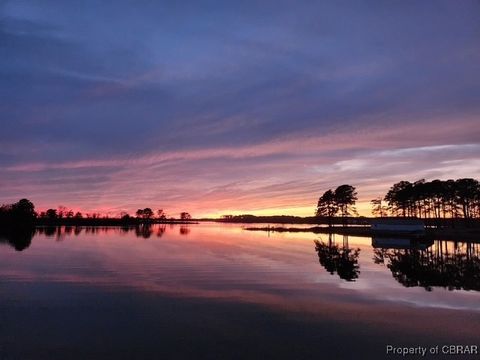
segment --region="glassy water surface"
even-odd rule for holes
[[[227,358],[231,359],[386,358],[386,346],[479,345],[480,315],[480,245],[444,241],[414,242],[407,239],[381,239],[320,235],[305,233],[273,233],[244,231],[239,225],[205,223],[197,225],[158,225],[135,228],[38,228],[35,233],[0,238],[0,359],[92,359]]]

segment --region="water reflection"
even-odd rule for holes
[[[139,237],[146,239],[150,238],[153,232],[152,228],[152,224],[146,223],[144,224],[142,224],[135,226],[135,234],[138,238]]]
[[[159,224],[157,228],[157,231],[156,236],[160,238],[161,237],[163,236],[166,231],[166,225],[164,224]]]
[[[188,235],[190,233],[190,229],[188,225],[181,225],[179,229],[179,234],[182,235]]]
[[[66,237],[73,235],[78,236],[83,233],[89,235],[97,235],[111,233],[118,233],[125,234],[132,233],[139,238],[150,239],[155,232],[156,237],[162,237],[167,230],[167,226],[164,224],[159,224],[155,226],[151,224],[140,224],[136,226],[122,226],[120,227],[114,226],[45,226],[34,228],[35,234],[44,235],[47,237],[54,237],[56,241],[61,241]],[[187,234],[190,232],[190,228],[181,226],[180,231],[181,234]]]
[[[332,275],[337,273],[340,278],[347,281],[354,281],[358,278],[360,273],[358,261],[360,250],[360,248],[350,249],[348,243],[348,236],[343,236],[343,241],[342,246],[335,243],[335,234],[329,234],[328,242],[326,243],[322,241],[315,240],[315,249],[318,255],[320,264]]]
[[[156,237],[162,237],[167,231],[167,224],[156,224],[156,225],[145,223],[147,224],[140,224],[136,226],[122,226],[120,227],[114,226],[46,226],[38,227],[34,229],[35,233],[39,235],[44,235],[48,237],[55,237],[56,241],[61,241],[67,236],[73,235],[78,236],[84,233],[90,235],[96,235],[110,233],[120,233],[125,234],[132,233],[137,237],[147,239],[151,238],[154,233]],[[180,225],[177,232],[181,235],[188,235],[191,231],[191,227],[187,225]],[[174,225],[169,225],[169,231],[174,231],[175,227]]]
[[[350,246],[348,236],[341,237],[330,234],[327,241],[318,240],[314,241],[319,263],[330,275],[336,275],[344,281],[354,282],[367,275],[360,276],[360,265],[365,269],[377,265],[384,266],[398,283],[406,287],[420,287],[430,291],[435,288],[443,288],[449,290],[461,290],[480,291],[480,244],[412,238],[388,238],[374,237],[371,241],[371,248],[368,244],[362,245],[362,253],[365,252],[364,258],[360,259],[360,248]],[[137,226],[114,227],[104,226],[81,227],[75,226],[27,228],[0,232],[0,242],[8,245],[19,251],[25,250],[31,245],[32,239],[35,235],[40,235],[60,241],[78,236],[82,234],[89,235],[114,234],[125,235],[129,234],[142,239],[162,238],[166,233],[168,238],[172,235],[179,235],[183,237],[190,234],[192,227],[183,225],[182,226],[141,224]]]
[[[352,358],[350,349],[356,349],[361,358],[384,358],[384,344],[408,344],[476,343],[480,329],[480,292],[436,290],[428,293],[420,287],[405,288],[392,278],[389,254],[396,252],[420,258],[421,248],[376,248],[385,261],[383,266],[373,263],[374,251],[370,238],[332,236],[318,239],[313,250],[312,241],[319,235],[302,233],[288,234],[247,232],[237,225],[204,223],[189,226],[190,236],[178,225],[160,224],[144,227],[101,227],[39,228],[28,250],[18,254],[7,244],[22,243],[13,239],[0,248],[0,318],[0,355],[3,348],[11,359],[51,359],[63,348],[80,359],[111,358],[211,358],[213,348],[218,358],[231,358],[232,348],[240,355],[234,358],[325,358],[329,359]],[[459,254],[478,258],[478,247],[437,241],[426,250],[434,255]]]
[[[25,227],[27,228],[9,229],[0,229],[0,243],[5,243],[11,246],[18,251],[22,251],[28,248],[31,244],[32,239],[35,234],[35,227]]]
[[[480,263],[479,244],[471,243],[455,243],[444,241],[435,241],[434,245],[423,249],[412,247],[401,249],[375,248],[373,261],[377,264],[383,264],[391,271],[393,278],[406,287],[413,287],[417,286],[422,287],[427,291],[431,291],[433,287],[441,287],[451,290],[471,290],[480,291]]]

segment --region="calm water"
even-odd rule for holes
[[[386,346],[480,345],[480,245],[449,242],[412,244],[407,240],[374,239],[364,238],[292,233],[245,232],[239,225],[205,224],[186,226],[158,226],[136,229],[106,228],[61,228],[39,229],[32,239],[0,239],[0,359],[189,359],[193,358],[242,359],[357,359],[386,358]],[[447,358],[479,358],[462,355]]]

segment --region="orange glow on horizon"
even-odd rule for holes
[[[279,216],[283,215],[288,216],[309,217],[314,216],[315,206],[303,206],[281,207],[277,206],[261,209],[236,209],[229,208],[212,211],[190,211],[187,209],[178,210],[171,212],[167,209],[163,208],[168,218],[179,218],[182,211],[187,211],[195,218],[199,219],[204,218],[209,218],[213,219],[220,218],[225,215],[243,215],[266,216]],[[108,217],[112,218],[119,217],[124,213],[134,216],[137,209],[130,209],[120,210],[113,206],[104,206],[94,209],[88,208],[64,206],[67,212],[71,210],[75,215],[78,211],[85,217],[86,215],[99,214],[100,217]],[[358,201],[356,206],[359,216],[371,217],[371,206],[369,201]],[[51,207],[44,206],[35,208],[38,214],[51,208],[58,211],[58,207],[53,206]],[[209,208],[209,204],[193,204],[195,208],[199,209],[204,208]],[[153,210],[156,217],[156,212],[159,208],[146,205],[141,208],[149,207]]]
[[[285,215],[290,216],[309,217],[314,216],[315,210],[315,206],[299,206],[295,207],[289,207],[285,208],[275,207],[263,209],[253,210],[236,210],[226,209],[225,211],[209,212],[204,213],[202,216],[197,216],[200,218],[204,217],[207,218],[218,218],[224,215],[244,215],[267,216]],[[371,206],[369,201],[361,201],[356,203],[356,208],[360,216],[364,216],[368,217],[371,216]]]

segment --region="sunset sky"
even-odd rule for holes
[[[480,178],[480,1],[166,1],[0,1],[0,203],[9,203],[27,196],[40,210],[61,205],[86,212],[97,211],[114,215],[122,211],[134,212],[139,207],[163,208],[169,215],[178,216],[179,211],[188,211],[195,217],[239,213],[313,215],[316,200],[326,190],[348,182],[358,189],[360,213],[369,215],[369,200],[385,193],[395,181],[468,177]]]

